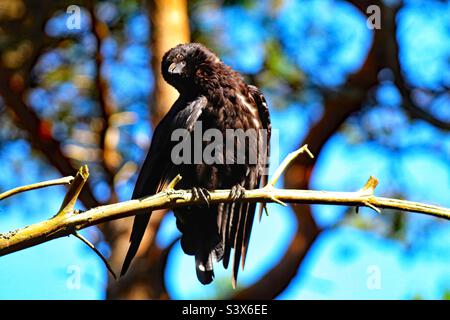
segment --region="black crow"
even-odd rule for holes
[[[232,277],[232,283],[235,288],[241,258],[244,266],[256,205],[252,203],[208,204],[208,191],[219,189],[231,189],[230,197],[236,199],[245,194],[245,189],[257,189],[267,178],[267,164],[271,126],[268,107],[262,94],[255,86],[247,85],[239,74],[226,65],[213,53],[201,44],[190,43],[177,45],[164,55],[162,63],[162,73],[165,80],[179,91],[180,96],[155,129],[149,151],[138,177],[132,198],[135,199],[154,194],[162,190],[177,174],[181,174],[182,179],[176,188],[183,189],[191,189],[194,197],[201,197],[204,201],[203,205],[183,207],[174,210],[178,228],[182,234],[181,247],[186,254],[194,256],[198,280],[205,285],[214,279],[213,262],[222,260],[225,268],[228,266],[232,247],[234,255]],[[139,246],[150,218],[151,212],[136,215],[130,240],[131,244],[123,265],[121,275],[125,274]],[[190,142],[188,148],[181,149],[181,140]],[[251,134],[242,136],[242,132]],[[219,132],[223,137],[216,137]]]

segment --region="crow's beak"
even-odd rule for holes
[[[185,62],[183,61],[176,63],[175,62],[171,63],[168,69],[168,72],[172,74],[181,74],[185,66]]]

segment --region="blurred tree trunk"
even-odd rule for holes
[[[161,74],[161,61],[165,52],[179,43],[185,43],[190,41],[189,21],[187,0],[156,0],[148,2],[148,11],[150,23],[151,45],[150,51],[152,55],[152,66],[155,84],[155,89],[149,105],[152,127],[156,126],[169,109],[178,96],[176,90],[165,82]],[[107,298],[112,299],[164,299],[169,298],[164,286],[164,272],[168,249],[158,247],[155,242],[155,237],[165,211],[154,212],[146,234],[135,259],[126,276],[117,283],[110,277],[107,293]],[[111,259],[114,267],[119,270],[121,266],[120,264],[128,248],[132,219],[125,219],[120,221],[122,227],[120,232],[113,237],[109,237],[113,254],[116,258]]]
[[[152,125],[156,125],[169,109],[178,96],[177,91],[165,82],[161,73],[161,63],[163,56],[166,51],[180,43],[186,43],[190,41],[189,20],[188,13],[187,0],[155,0],[149,2],[149,15],[151,23],[151,40],[152,66],[155,82],[155,87],[150,108]]]

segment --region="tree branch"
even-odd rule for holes
[[[95,4],[92,0],[87,2],[87,6],[92,24],[92,32],[96,41],[95,64],[95,81],[98,99],[102,121],[102,127],[99,133],[100,138],[99,143],[99,148],[101,151],[101,165],[105,172],[105,180],[110,188],[112,201],[117,201],[117,197],[114,186],[114,179],[118,165],[117,144],[118,139],[108,139],[109,134],[115,135],[119,134],[117,128],[110,126],[111,116],[117,111],[117,107],[113,100],[107,80],[103,77],[102,72],[104,65],[104,58],[101,51],[103,42],[107,38],[109,31],[107,24],[97,18],[95,11]]]
[[[3,200],[7,198],[16,194],[36,189],[38,189],[50,186],[61,185],[71,184],[71,183],[74,178],[75,177],[70,176],[46,181],[32,184],[15,188],[7,191],[0,194],[0,200]]]
[[[170,187],[155,195],[135,200],[131,200],[114,204],[101,206],[82,212],[75,211],[70,204],[71,211],[66,210],[67,206],[52,218],[8,233],[0,234],[0,256],[21,250],[61,237],[73,234],[79,230],[108,221],[114,220],[142,213],[148,210],[167,209],[190,205],[203,205],[202,199],[194,199],[191,191],[173,189],[179,178],[178,176],[170,183]],[[445,219],[450,221],[450,209],[437,206],[403,200],[379,197],[374,196],[373,192],[377,182],[375,178],[371,177],[362,189],[355,192],[333,192],[291,189],[277,189],[270,186],[252,190],[247,190],[244,197],[237,201],[248,202],[259,202],[263,203],[280,201],[293,203],[328,204],[376,208],[384,208],[401,210],[426,214]],[[74,182],[79,181],[77,184],[73,184],[65,198],[63,203],[74,204],[79,194],[80,188],[85,182],[87,167],[82,167],[79,172]],[[227,203],[236,201],[230,198],[230,190],[218,190],[210,193],[210,203]]]
[[[40,118],[36,112],[24,102],[23,97],[25,92],[23,87],[18,91],[11,88],[10,83],[14,75],[13,72],[0,66],[0,94],[4,100],[6,106],[14,115],[13,119],[28,135],[31,145],[42,153],[48,161],[54,167],[63,175],[71,175],[76,169],[68,158],[63,154],[62,149],[61,142],[55,138],[51,132],[49,123]],[[99,203],[93,194],[92,189],[88,185],[83,188],[83,193],[79,196],[85,207],[90,207],[97,206]]]
[[[387,41],[383,44],[386,46],[385,55],[386,65],[392,70],[394,77],[394,83],[397,88],[398,89],[403,101],[402,105],[406,112],[414,119],[421,119],[438,128],[446,131],[450,131],[450,122],[444,121],[433,115],[431,111],[427,111],[427,106],[422,107],[416,104],[412,96],[412,91],[405,78],[400,61],[400,47],[398,41],[397,14],[404,4],[401,2],[392,8],[386,7],[384,18],[384,25],[387,25],[389,32],[385,32]]]
[[[21,32],[17,34],[20,39],[32,44],[32,50],[30,55],[20,67],[12,67],[0,60],[0,94],[4,101],[6,107],[11,113],[11,118],[23,131],[27,133],[29,142],[34,149],[40,151],[47,161],[64,176],[72,175],[77,169],[63,152],[61,142],[52,134],[51,123],[42,117],[26,102],[24,98],[33,82],[31,78],[33,68],[43,52],[52,48],[54,44],[59,43],[62,39],[55,39],[49,36],[44,32],[47,21],[61,8],[61,3],[47,1],[39,2],[28,1],[26,5],[26,13],[19,19],[6,22],[2,20],[1,29],[6,28],[12,32],[20,27]],[[83,189],[80,199],[86,207],[99,206],[99,202],[93,194],[91,187],[87,185]]]
[[[92,250],[93,250],[96,255],[100,257],[103,262],[108,270],[115,280],[118,278],[110,265],[108,261],[94,245],[87,239],[77,232],[74,232],[73,235],[84,243]]]
[[[57,215],[62,215],[67,213],[69,214],[74,211],[74,207],[76,202],[83,187],[87,180],[89,175],[89,171],[87,165],[83,165],[79,170],[76,176],[70,186],[63,201],[60,209]]]

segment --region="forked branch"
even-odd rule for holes
[[[58,213],[50,219],[13,231],[0,234],[0,256],[28,248],[57,238],[74,234],[79,230],[108,221],[122,218],[145,212],[145,210],[169,209],[182,206],[203,204],[202,199],[194,199],[191,191],[173,189],[182,176],[177,176],[163,192],[147,197],[93,208],[83,212],[74,210],[74,205],[83,186],[87,179],[87,167],[83,166],[73,181]],[[359,190],[354,192],[336,192],[292,189],[276,189],[274,185],[285,169],[294,158],[303,152],[310,153],[306,145],[295,152],[290,154],[275,172],[273,177],[265,187],[259,189],[247,190],[241,199],[235,200],[230,199],[230,190],[217,190],[210,193],[210,203],[227,203],[235,201],[268,203],[273,202],[282,204],[286,203],[343,205],[347,206],[368,207],[378,212],[382,209],[394,209],[425,214],[445,219],[450,221],[450,209],[433,205],[397,199],[378,197],[373,194],[378,182],[376,178],[370,177],[366,184]],[[60,181],[72,180],[71,176]],[[47,185],[54,185],[48,182]]]

